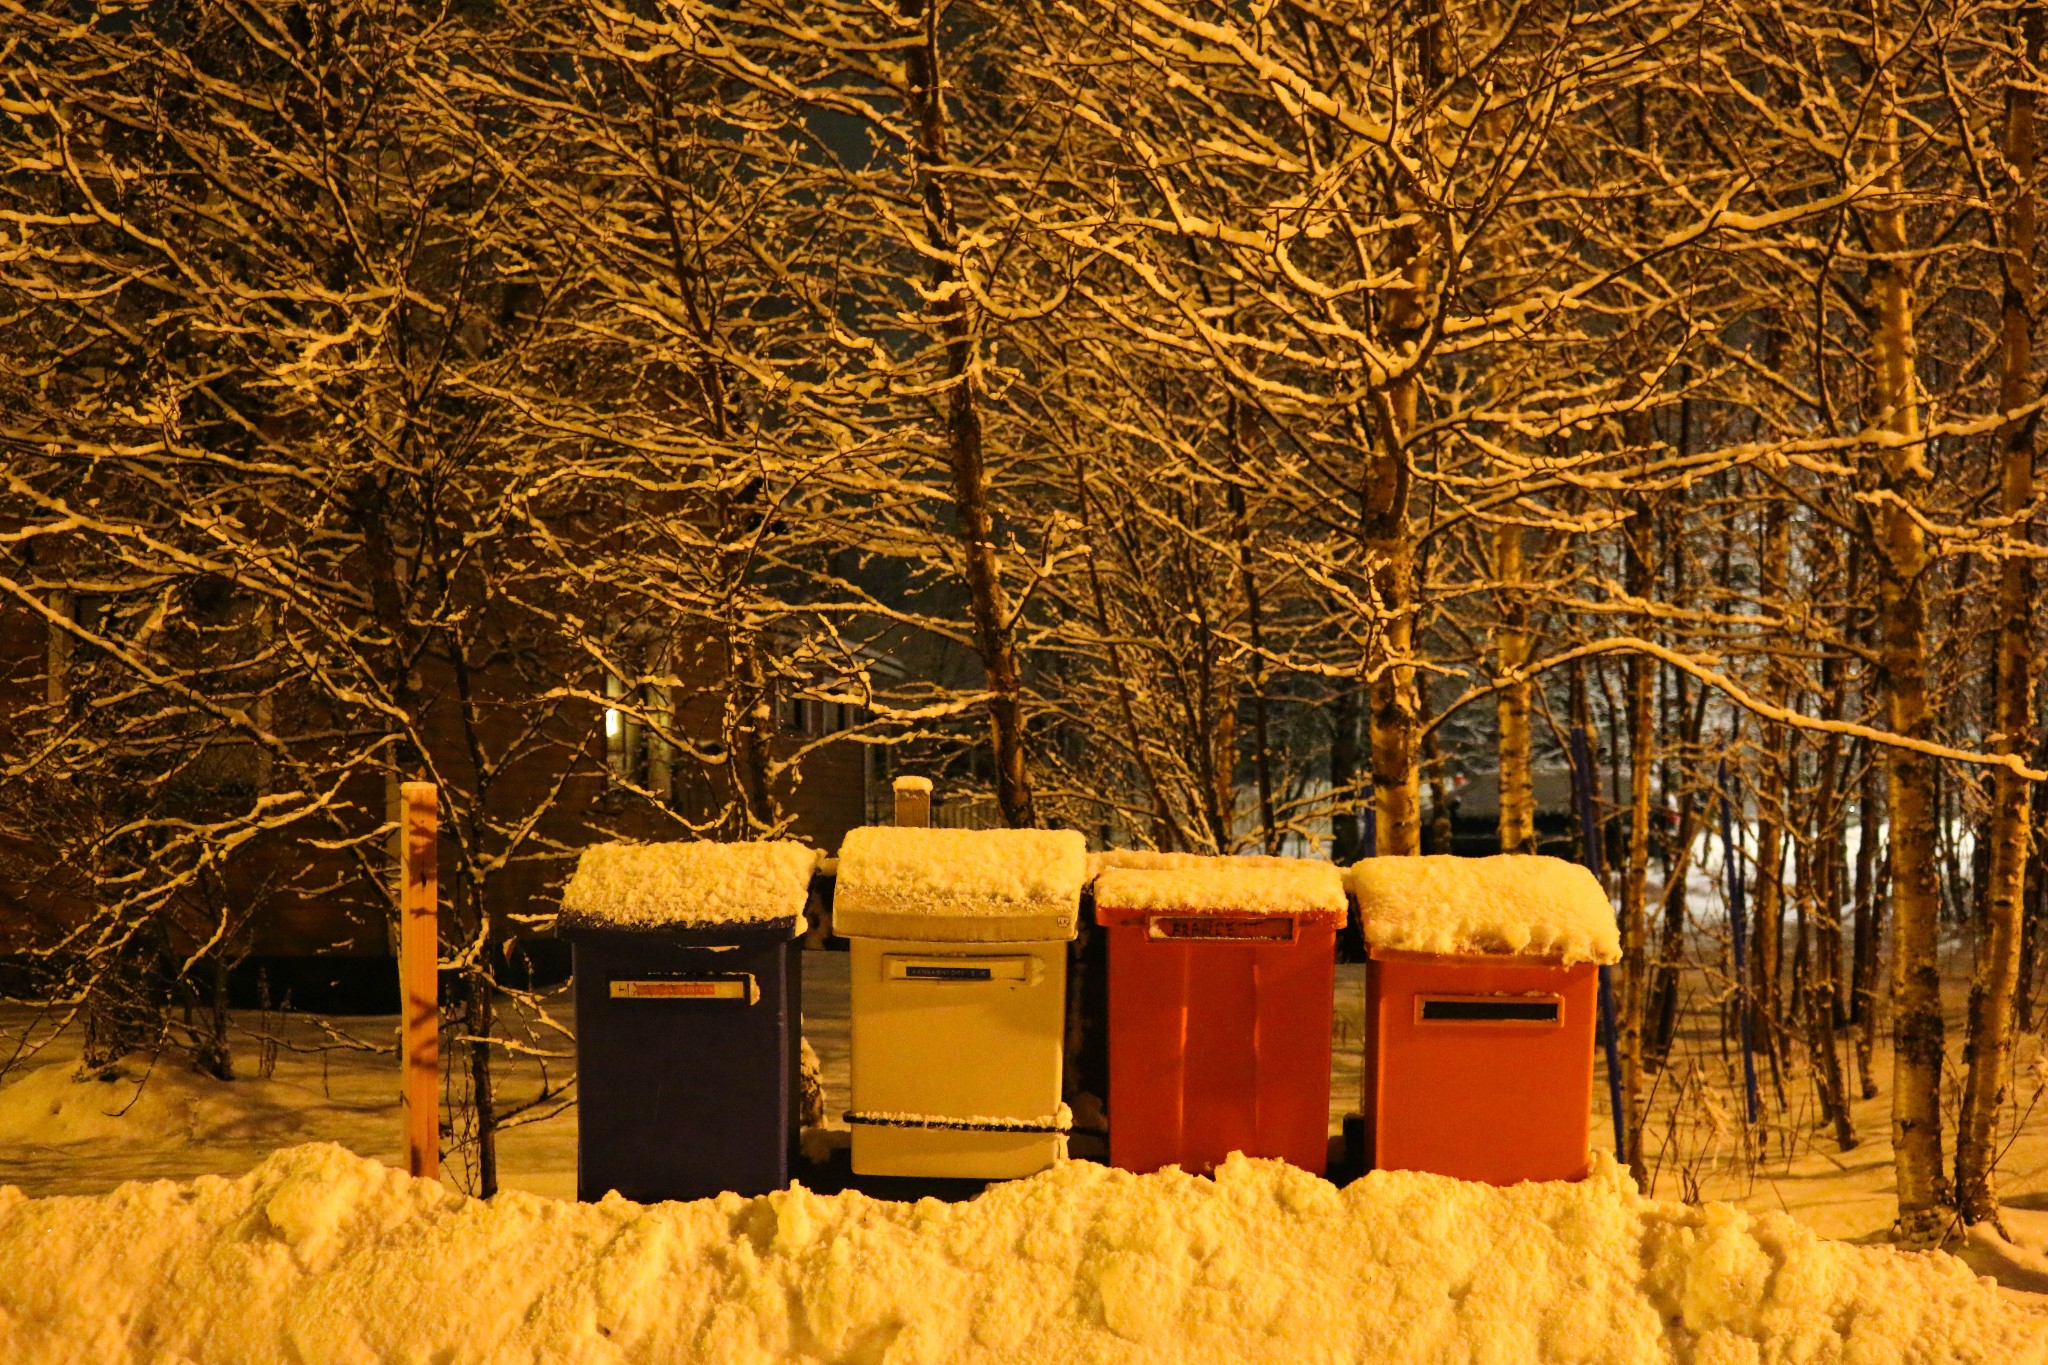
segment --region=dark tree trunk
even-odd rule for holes
[[[997,799],[1007,824],[1016,828],[1037,825],[1034,796],[1026,762],[1024,701],[1009,602],[998,572],[989,475],[973,361],[979,345],[956,261],[959,232],[942,168],[948,160],[938,5],[930,0],[904,0],[902,15],[922,28],[922,39],[905,53],[917,139],[917,171],[926,237],[942,253],[933,270],[938,330],[944,342],[947,402],[946,445],[960,542],[964,558],[973,636],[987,677]]]
[[[1360,690],[1354,682],[1341,683],[1330,702],[1329,715],[1332,729],[1329,756],[1333,810],[1331,818],[1333,862],[1346,867],[1363,855],[1360,827],[1359,768]],[[1363,818],[1370,819],[1369,808]]]

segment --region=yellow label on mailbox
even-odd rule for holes
[[[667,999],[734,1000],[752,1004],[758,1001],[758,989],[752,975],[742,977],[699,979],[615,980],[609,981],[609,996],[613,999]]]
[[[1295,938],[1295,920],[1290,916],[1249,919],[1234,919],[1209,916],[1187,916],[1177,917],[1155,916],[1148,920],[1148,937],[1154,940],[1224,942],[1293,942]]]

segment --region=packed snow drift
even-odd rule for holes
[[[620,840],[586,847],[563,892],[561,918],[566,923],[588,928],[650,929],[746,925],[802,920],[819,853],[799,843],[786,841],[644,843]]]
[[[1539,855],[1428,856],[1365,858],[1347,870],[1369,943],[1381,950],[1457,955],[1501,953],[1559,958],[1566,965],[1583,962],[1611,963],[1620,960],[1619,932],[1612,904],[1598,880],[1581,865]]]
[[[1084,836],[1068,830],[1003,829],[989,830],[870,826],[852,829],[842,842],[836,866],[834,920],[837,933],[882,938],[1004,941],[1063,940],[1074,936],[1079,897],[1088,873]]]
[[[1093,879],[1097,905],[1127,909],[1189,914],[1252,914],[1287,915],[1342,924],[1347,909],[1342,872],[1332,864],[1318,860],[1154,855],[1160,861],[1148,863],[1107,863]]]
[[[1609,1160],[1586,1182],[1496,1188],[1411,1173],[1374,1173],[1342,1190],[1281,1163],[1231,1158],[1210,1181],[1171,1170],[1147,1177],[1074,1161],[959,1205],[787,1192],[645,1207],[614,1199],[582,1206],[514,1192],[481,1203],[327,1144],[284,1149],[242,1178],[128,1184],[105,1196],[32,1199],[0,1190],[0,1358],[11,1365],[310,1361],[963,1362],[1555,1362],[1914,1361],[2030,1365],[2048,1358],[2048,1317],[2008,1302],[1951,1257],[1825,1242],[1788,1217],[1644,1200]]]

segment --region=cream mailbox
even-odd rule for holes
[[[1579,865],[1537,855],[1371,858],[1357,863],[1349,873],[1369,947],[1365,1102],[1374,1167],[1421,1170],[1494,1183],[1583,1178],[1588,1168],[1597,968],[1620,957],[1614,911],[1597,879]]]
[[[867,827],[849,832],[838,857],[834,927],[851,941],[852,1169],[856,1174],[994,1179],[1029,1175],[1062,1155],[1068,1123],[1061,1097],[1067,947],[1076,932],[1079,897],[1086,878],[1085,842],[1078,832]]]

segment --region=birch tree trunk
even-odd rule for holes
[[[1646,892],[1650,837],[1651,774],[1655,760],[1653,709],[1654,663],[1634,653],[1627,660],[1628,708],[1630,740],[1630,830],[1621,919],[1622,960],[1619,986],[1617,1031],[1621,1063],[1621,1102],[1625,1158],[1646,1193],[1650,1183],[1642,1152],[1643,1031],[1648,970]],[[1627,572],[1630,595],[1646,600],[1651,587],[1648,560],[1642,549],[1647,509],[1639,509],[1637,524],[1627,529]]]
[[[773,697],[756,635],[745,621],[747,563],[752,556],[741,549],[748,537],[741,504],[722,494],[717,500],[721,551],[719,555],[720,584],[728,594],[720,627],[722,638],[719,662],[724,674],[721,727],[728,746],[730,800],[725,824],[733,838],[755,838],[779,825],[781,816],[770,782],[770,738],[774,732]],[[720,392],[717,380],[708,376],[702,383],[706,419],[720,438],[727,438],[725,403],[709,399]]]
[[[743,805],[735,822],[751,838],[779,824],[782,815],[769,782],[769,737],[773,731],[772,697],[756,640],[735,628],[728,636],[726,658],[731,689],[726,699],[728,714],[726,722],[731,738],[735,794]]]
[[[1710,695],[1707,688],[1689,703],[1686,674],[1666,669],[1670,718],[1664,721],[1668,738],[1661,755],[1664,794],[1682,791],[1675,835],[1665,857],[1665,883],[1661,908],[1661,935],[1646,999],[1646,1066],[1659,1072],[1665,1065],[1677,1031],[1687,921],[1686,894],[1694,843],[1708,830],[1710,803],[1680,781],[1679,747],[1688,755],[1697,755]],[[1682,605],[1687,599],[1686,557],[1681,551],[1687,494],[1682,488],[1668,495],[1659,529],[1661,565],[1668,572],[1667,601]],[[1678,448],[1681,454],[1692,453],[1692,402],[1683,399],[1679,406]]]
[[[1421,744],[1421,766],[1428,776],[1432,804],[1426,848],[1440,854],[1451,854],[1455,830],[1449,799],[1449,791],[1439,739],[1430,714],[1429,694],[1418,687],[1418,724],[1423,737]]]
[[[1780,1058],[1778,1026],[1781,1014],[1778,997],[1781,976],[1784,864],[1784,812],[1790,780],[1790,735],[1782,725],[1772,730],[1759,798],[1759,844],[1752,958],[1753,1027],[1776,1071]],[[1790,551],[1785,503],[1772,501],[1766,509],[1762,548],[1762,577],[1767,597],[1782,608],[1788,601],[1787,570]],[[1773,705],[1783,707],[1789,698],[1784,663],[1774,658],[1766,660],[1767,696]]]
[[[1889,730],[1908,739],[1932,743],[1934,726],[1928,700],[1929,652],[1924,583],[1930,561],[1920,520],[1914,515],[1932,478],[1921,430],[1916,373],[1916,346],[1896,96],[1886,67],[1879,74],[1884,198],[1869,216],[1874,402],[1877,426],[1897,441],[1879,449],[1881,503],[1873,515],[1878,546],[1880,664]],[[1938,808],[1934,759],[1913,749],[1886,746],[1894,942],[1892,968],[1893,1132],[1898,1214],[1893,1238],[1908,1247],[1928,1247],[1941,1240],[1952,1198],[1943,1166],[1940,1096],[1944,1038],[1938,959],[1939,878],[1936,840]],[[1886,30],[1889,5],[1874,0],[1873,45]]]
[[[479,963],[465,974],[464,1026],[472,1039],[466,1046],[476,1139],[476,1196],[488,1199],[498,1192],[498,1108],[492,1064],[493,986],[487,967]]]
[[[1407,523],[1409,487],[1405,433],[1412,429],[1416,409],[1415,380],[1402,383],[1383,414],[1382,428],[1391,428],[1367,478],[1366,547],[1375,562],[1373,577],[1381,617],[1370,685],[1372,778],[1375,797],[1376,851],[1379,856],[1407,856],[1421,853],[1419,769],[1419,700],[1412,658],[1414,554]]]
[[[1676,1034],[1679,1015],[1679,988],[1684,959],[1686,883],[1691,871],[1692,845],[1707,831],[1701,803],[1694,792],[1688,791],[1682,799],[1675,844],[1662,899],[1662,924],[1657,961],[1646,998],[1645,1065],[1654,1070],[1663,1068]]]
[[[1998,1204],[1994,1181],[1998,1124],[2012,1053],[2030,835],[2030,788],[2007,767],[1993,773],[1989,877],[1985,900],[1986,911],[1969,1005],[1963,1096],[1957,1135],[1955,1193],[1959,1213],[1966,1224],[1997,1220]],[[2023,13],[2024,68],[2014,73],[2007,91],[2005,152],[2014,187],[2007,210],[2000,406],[2008,412],[2026,403],[2031,366],[2034,132],[2034,89],[2043,29],[2041,8],[2031,5]],[[1995,671],[1996,751],[2008,754],[2032,754],[2033,668],[2030,559],[2012,554],[2001,560],[1997,617],[1999,624]],[[2000,509],[2015,539],[2026,538],[2035,482],[2033,416],[2003,425]]]
[[[1878,983],[1885,908],[1889,900],[1889,853],[1879,847],[1877,822],[1886,807],[1883,776],[1878,760],[1871,758],[1858,807],[1869,854],[1859,853],[1856,937],[1852,960],[1852,1005],[1857,1014],[1855,1052],[1862,1099],[1875,1099],[1880,1091],[1875,1078],[1874,1048],[1878,1027]]]
[[[1280,833],[1275,815],[1272,748],[1266,678],[1261,591],[1255,565],[1255,549],[1247,498],[1244,486],[1248,420],[1235,398],[1228,405],[1233,476],[1227,489],[1250,650],[1247,671],[1254,726],[1254,768],[1259,807],[1262,852],[1270,856],[1279,853]]]
[[[1755,1034],[1775,1065],[1779,1054],[1778,1035],[1784,892],[1784,829],[1780,819],[1786,791],[1785,775],[1789,760],[1784,736],[1781,730],[1773,734],[1759,796],[1757,861],[1751,968],[1752,1017]]]
[[[2030,802],[2029,826],[2036,834],[2029,860],[2029,870],[2023,890],[2021,948],[2016,993],[2015,1027],[2023,1034],[2035,1028],[2036,1012],[2034,994],[2044,930],[2044,913],[2048,913],[2042,891],[2044,880],[2048,880],[2048,859],[2044,859],[2042,841],[2037,835],[2048,808],[2048,788],[2036,783]],[[2048,748],[2037,743],[2034,766],[2040,768]]]
[[[1810,974],[1804,998],[1804,1022],[1810,1057],[1822,1101],[1823,1115],[1833,1123],[1839,1148],[1845,1152],[1857,1145],[1837,1039],[1840,1000],[1841,908],[1843,879],[1842,840],[1847,807],[1840,791],[1841,736],[1831,733],[1822,742],[1808,841],[1810,869],[1802,866],[1812,938],[1804,969]],[[1843,708],[1842,657],[1831,652],[1822,660],[1822,710],[1826,719],[1839,722]]]
[[[1536,852],[1530,730],[1532,685],[1526,678],[1503,688],[1497,697],[1498,773],[1498,828],[1501,853],[1528,854]],[[1500,670],[1504,676],[1527,664],[1532,645],[1528,631],[1528,609],[1524,583],[1523,526],[1505,521],[1495,528],[1495,574],[1498,584],[1500,622],[1496,645]]]
[[[1372,773],[1375,796],[1375,851],[1378,856],[1419,855],[1422,846],[1419,794],[1420,739],[1419,698],[1413,665],[1415,548],[1408,521],[1411,460],[1409,443],[1417,425],[1421,387],[1418,355],[1428,324],[1429,259],[1417,203],[1403,205],[1414,220],[1391,233],[1392,266],[1403,282],[1390,289],[1380,329],[1388,350],[1407,371],[1374,398],[1380,449],[1365,473],[1363,502],[1365,547],[1374,566],[1372,581],[1381,619],[1370,690]],[[1432,97],[1437,76],[1438,0],[1417,0],[1417,72],[1413,94],[1419,104]]]

